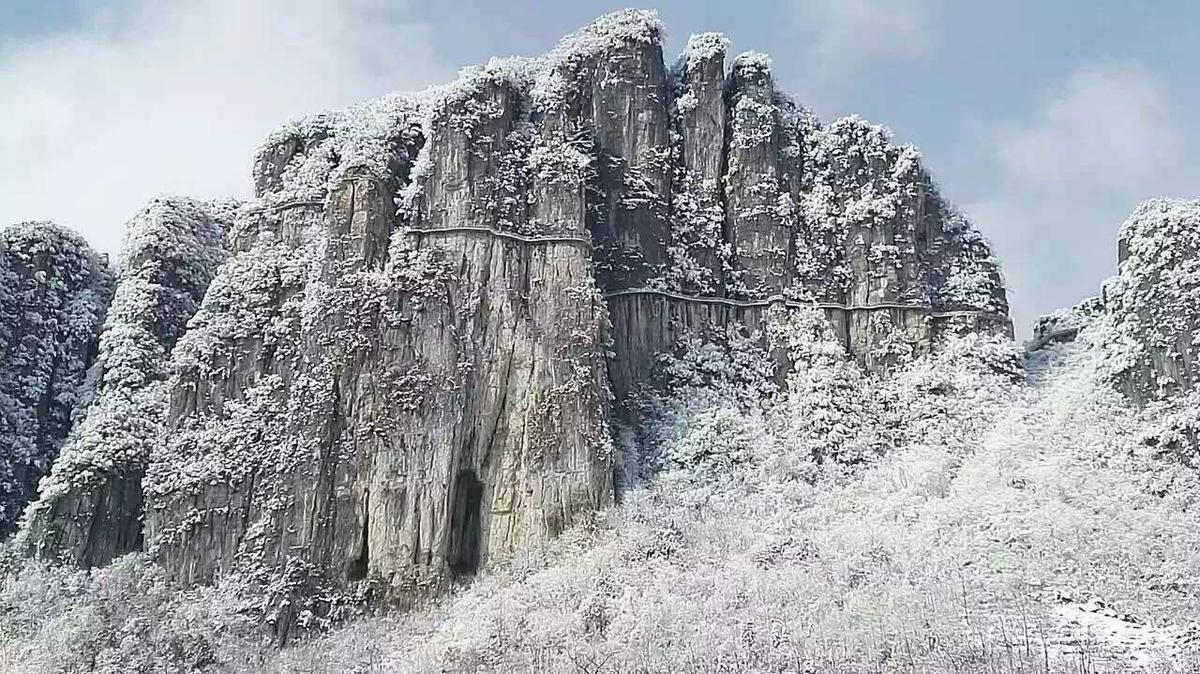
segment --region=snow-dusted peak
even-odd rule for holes
[[[766,80],[770,77],[772,61],[768,55],[758,51],[747,51],[739,54],[733,59],[732,72],[735,76],[754,81]]]
[[[694,71],[706,63],[723,60],[726,55],[731,42],[724,34],[717,32],[706,32],[691,35],[680,57],[680,61],[686,71]]]

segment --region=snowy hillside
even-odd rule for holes
[[[161,573],[134,556],[94,574],[29,567],[7,581],[2,595],[4,639],[0,661],[26,663],[30,672],[66,671],[97,658],[101,671],[153,671],[154,663],[184,662],[207,671],[435,672],[510,671],[994,672],[1069,672],[1194,671],[1200,524],[1194,508],[1200,485],[1196,470],[1159,452],[1152,440],[1162,419],[1139,412],[1111,385],[1105,345],[1112,329],[1102,321],[1085,328],[1078,340],[1031,353],[1023,372],[1016,346],[992,339],[962,338],[937,356],[917,359],[889,377],[866,375],[836,353],[816,322],[803,317],[780,330],[795,364],[785,393],[759,398],[752,368],[737,367],[716,350],[702,365],[716,384],[682,390],[678,399],[662,402],[665,471],[614,507],[438,601],[404,614],[355,620],[314,641],[274,653],[251,623],[254,606],[238,595],[236,583],[179,594],[169,590]]]

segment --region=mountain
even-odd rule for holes
[[[918,152],[856,116],[825,123],[774,88],[769,57],[751,51],[728,59],[728,42],[717,33],[695,35],[672,67],[663,60],[661,23],[651,11],[605,14],[539,58],[498,60],[464,71],[453,83],[288,123],[270,135],[253,157],[254,197],[244,202],[158,198],[131,220],[115,274],[73,234],[46,224],[6,229],[1,269],[23,293],[0,294],[0,392],[14,488],[2,493],[6,513],[26,512],[8,553],[0,604],[1,655],[36,671],[679,671],[867,671],[855,667],[982,672],[1005,659],[1014,672],[1075,658],[1183,657],[1187,634],[1165,628],[1115,656],[1110,645],[1084,646],[1070,626],[1078,593],[1128,601],[1173,621],[1196,604],[1189,591],[1193,418],[1197,203],[1147,201],[1123,228],[1118,273],[1099,298],[1042,320],[1024,353],[1014,345],[1000,269],[983,238],[939,193]],[[278,653],[260,640],[283,644],[343,625],[331,634]],[[1116,534],[1129,549],[1103,551],[1084,539]],[[1133,624],[1093,602],[1087,620]],[[60,653],[43,644],[56,633],[82,640]]]

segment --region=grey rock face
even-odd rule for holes
[[[945,333],[963,330],[1009,331],[1006,300],[986,243],[939,196],[913,149],[892,147],[886,131],[854,118],[824,125],[773,89],[768,60],[746,54],[725,75],[725,40],[712,34],[694,37],[679,64],[668,72],[660,48],[661,26],[651,12],[616,12],[568,37],[544,59],[496,61],[467,71],[455,83],[417,95],[395,96],[287,125],[271,136],[255,158],[255,199],[238,209],[226,237],[230,253],[208,284],[160,282],[194,299],[204,296],[182,335],[138,312],[129,322],[151,331],[165,363],[144,387],[157,410],[134,466],[142,466],[146,545],[185,584],[244,572],[298,597],[302,583],[275,582],[299,574],[343,587],[364,579],[389,596],[431,591],[552,535],[614,500],[612,420],[630,421],[623,403],[644,381],[661,353],[693,331],[740,326],[752,331],[772,305],[821,306],[851,354],[875,370],[888,366],[877,345],[898,337],[919,351],[933,349]],[[44,496],[46,519],[32,521],[33,544],[70,552],[79,561],[97,563],[135,543],[130,517],[142,469],[96,471],[102,478]],[[126,533],[114,544],[95,542],[62,523],[106,522]],[[104,343],[125,324],[110,320]]]
[[[72,412],[88,403],[90,387],[86,375],[96,354],[96,342],[111,292],[111,275],[105,258],[92,250],[78,234],[52,224],[31,222],[0,229],[0,539],[13,532],[22,509],[35,495],[39,479],[47,473],[71,427]]]
[[[266,207],[236,224],[233,239],[253,242],[223,267],[172,360],[179,366],[170,383],[169,440],[147,475],[148,531],[153,551],[186,582],[204,581],[230,568],[280,569],[296,561],[342,583],[367,577],[402,595],[424,591],[550,535],[611,500],[611,449],[607,427],[607,387],[602,350],[604,310],[596,285],[584,220],[584,182],[527,172],[531,108],[514,83],[492,69],[469,76],[423,108],[395,99],[316,124],[329,125],[303,143],[309,150],[290,159],[292,167],[334,156],[347,160],[358,143],[390,149],[387,161],[336,166],[323,186],[324,202],[285,203],[277,192],[259,195]],[[559,196],[559,202],[528,204],[507,194],[518,189]],[[360,124],[387,136],[364,140]],[[541,215],[574,216],[547,224]],[[275,220],[300,218],[294,230]],[[297,239],[275,235],[283,230],[300,232]]]
[[[121,253],[115,292],[100,341],[92,404],[73,430],[42,489],[38,501],[28,510],[23,543],[36,555],[52,558],[66,558],[85,566],[105,564],[120,554],[140,549],[142,540],[142,479],[153,446],[164,432],[164,388],[169,355],[195,311],[226,252],[224,234],[231,205],[208,205],[185,199],[156,199],[129,223]]]
[[[669,233],[668,215],[671,172],[669,156],[669,89],[659,41],[661,27],[633,12],[609,17],[563,40],[542,80],[549,85],[534,90],[535,107],[551,112],[552,124],[562,123],[573,137],[585,140],[594,174],[586,188],[587,204],[586,222],[595,242],[595,261],[602,290],[641,286],[663,273]]]
[[[775,92],[770,71],[770,62],[765,56],[750,53],[736,57],[728,83],[729,133],[724,181],[726,199],[727,233],[734,251],[737,267],[747,272],[746,289],[750,295],[765,296],[780,294],[788,287],[794,260],[793,241],[795,218],[781,202],[788,194],[788,180],[799,173],[789,173],[786,158],[781,151],[784,141],[780,107],[774,103]]]

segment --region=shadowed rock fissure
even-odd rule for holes
[[[467,470],[459,473],[455,486],[455,507],[451,522],[452,534],[450,556],[450,565],[455,574],[460,575],[474,574],[479,569],[481,542],[481,510],[483,499],[483,485],[472,470]]]
[[[361,540],[358,557],[353,560],[347,572],[347,579],[352,581],[359,580],[363,580],[368,577],[369,565],[370,525],[369,512],[369,508],[363,510]],[[365,500],[369,503],[369,494],[364,494]]]

